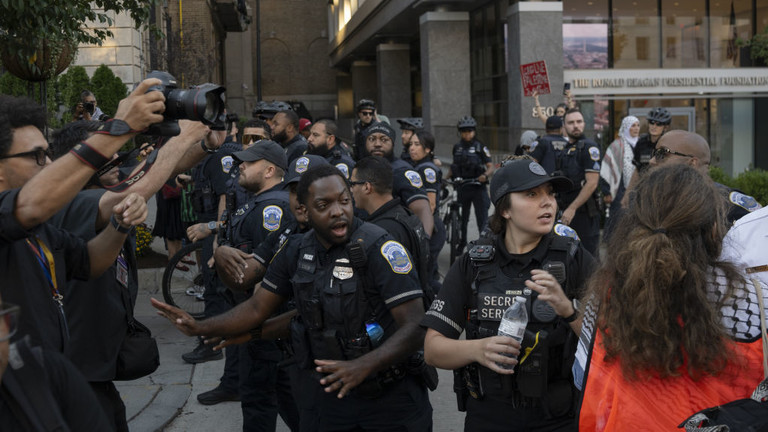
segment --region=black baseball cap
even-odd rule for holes
[[[556,192],[569,190],[573,187],[573,183],[567,177],[559,176],[552,176],[548,175],[542,166],[536,162],[530,159],[518,159],[505,162],[502,167],[495,172],[490,183],[490,195],[495,206],[501,198],[508,193],[515,192],[525,191],[548,182],[552,183],[553,187]]]
[[[284,149],[278,144],[276,142],[268,140],[260,140],[247,149],[245,150],[233,153],[232,156],[239,162],[251,162],[264,159],[274,164],[284,170],[286,170],[288,165]]]
[[[558,116],[551,116],[547,118],[546,122],[546,126],[545,126],[547,130],[556,129],[560,129],[563,125],[563,121],[562,117]]]
[[[316,155],[304,155],[293,160],[287,170],[283,180],[286,185],[299,182],[301,175],[309,169],[312,168],[323,165],[330,165],[330,163],[323,157]]]

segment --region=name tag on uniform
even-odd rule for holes
[[[128,267],[127,262],[124,257],[122,253],[117,257],[116,264],[116,279],[123,287],[128,288]]]

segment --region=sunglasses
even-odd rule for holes
[[[360,114],[364,116],[372,116],[374,115],[373,111],[360,111]]]
[[[669,123],[662,123],[657,121],[651,120],[648,121],[649,125],[660,126],[665,126]]]
[[[252,134],[248,134],[250,135],[243,135],[243,141],[244,143],[248,143],[252,141],[255,142],[266,139],[268,138],[262,135]]]
[[[50,149],[37,148],[37,149],[31,151],[19,153],[8,155],[0,156],[0,159],[6,159],[20,157],[34,157],[38,166],[45,166],[48,158],[52,158],[52,154]]]
[[[20,307],[16,305],[8,303],[0,304],[0,323],[4,323],[6,328],[7,333],[0,336],[0,342],[8,340],[16,333],[18,325],[18,319],[20,312]]]
[[[695,158],[695,156],[681,153],[673,151],[665,147],[659,147],[654,150],[652,154],[654,158],[658,161],[662,161],[670,154],[684,157]]]

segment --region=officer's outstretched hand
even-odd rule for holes
[[[573,307],[572,302],[565,294],[561,286],[551,274],[544,270],[538,269],[531,270],[531,279],[525,281],[525,285],[539,294],[538,298],[546,302],[554,309],[558,316],[567,317],[573,313]]]
[[[360,359],[349,361],[323,360],[315,360],[316,368],[317,373],[329,374],[320,380],[320,384],[325,386],[325,392],[328,393],[338,391],[337,397],[340,399],[344,397],[355,387],[362,383],[365,379],[372,372]]]
[[[114,118],[125,121],[130,126],[132,130],[139,131],[143,130],[153,124],[162,122],[163,118],[162,113],[165,109],[165,96],[159,91],[153,91],[147,92],[152,86],[161,85],[161,80],[154,78],[143,80],[133,91],[129,96],[119,102],[118,108]]]
[[[243,282],[245,276],[244,272],[248,265],[246,260],[252,257],[252,255],[235,248],[228,246],[221,245],[214,251],[214,258],[217,270],[225,273],[232,279],[239,284]]]
[[[119,203],[113,207],[113,214],[118,223],[119,224],[125,227],[134,227],[144,222],[148,214],[148,210],[146,200],[140,195],[136,193],[130,193]]]
[[[167,304],[154,298],[151,298],[151,303],[158,311],[158,315],[165,317],[176,326],[176,328],[186,335],[191,336],[199,335],[199,329],[196,320],[184,310]]]
[[[520,342],[510,337],[504,336],[494,336],[481,339],[472,340],[479,346],[473,348],[474,356],[474,360],[484,366],[500,374],[511,374],[515,372],[512,368],[518,363],[517,359],[506,356],[503,353],[515,356],[519,355],[521,348]],[[501,368],[497,363],[502,363],[510,366],[510,369]]]
[[[212,234],[212,231],[207,227],[207,223],[198,223],[188,227],[186,232],[187,236],[193,243],[204,239],[208,237]]]

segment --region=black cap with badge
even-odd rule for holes
[[[239,162],[252,162],[264,159],[274,164],[285,171],[288,164],[285,151],[280,145],[273,141],[265,140],[260,140],[247,149],[242,151],[236,152],[232,154],[233,158]]]
[[[283,181],[286,185],[299,182],[301,175],[309,169],[322,165],[330,165],[330,163],[323,157],[315,155],[304,155],[293,160],[285,174]]]
[[[501,167],[495,172],[491,180],[490,189],[491,198],[495,206],[504,195],[513,192],[517,192],[529,190],[545,183],[550,182],[556,192],[569,190],[573,187],[573,183],[567,177],[559,176],[549,176],[541,165],[534,161],[528,158],[515,159],[504,162]]]

